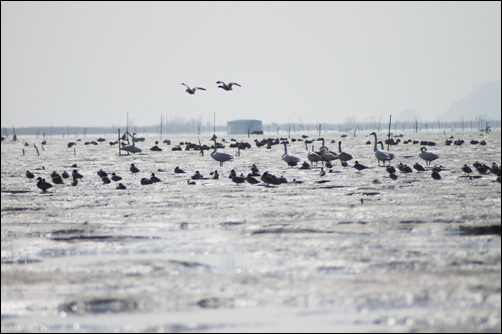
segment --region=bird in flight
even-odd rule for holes
[[[216,84],[222,84],[217,87],[228,91],[231,90],[232,90],[232,86],[235,85],[241,87],[238,83],[232,82],[228,82],[230,83],[226,84],[222,81],[217,81]]]
[[[196,90],[206,90],[205,88],[199,87],[195,87],[191,88],[187,85],[183,83],[181,84],[187,87],[186,92],[188,92],[188,93],[193,95],[194,94]]]

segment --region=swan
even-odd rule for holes
[[[349,154],[342,151],[341,146],[342,142],[340,140],[339,142],[339,155],[338,153],[337,157],[340,161],[344,161],[345,162],[351,160],[353,157]]]
[[[214,139],[214,143],[215,143],[214,147],[214,151],[211,153],[211,157],[215,160],[219,162],[220,162],[220,166],[223,166],[223,163],[227,161],[232,160],[234,157],[232,155],[224,153],[218,152],[217,153],[217,148],[216,139]]]
[[[217,81],[216,84],[222,84],[217,87],[220,88],[221,88],[227,91],[232,90],[232,86],[235,85],[241,87],[238,83],[232,82],[227,83],[229,84],[225,84],[225,83],[221,81]]]
[[[183,83],[181,84],[187,87],[186,92],[187,92],[192,95],[194,94],[196,90],[206,90],[205,88],[199,87],[195,87],[191,88],[187,85]]]
[[[427,148],[426,147],[422,147],[421,149],[421,153],[418,156],[426,161],[426,165],[430,165],[431,162],[439,158],[440,157],[436,154],[429,152],[427,152]]]
[[[307,157],[308,159],[311,163],[316,162],[316,166],[318,162],[323,160],[322,156],[315,152],[309,152]],[[306,148],[308,151],[307,143],[305,143]]]
[[[127,151],[125,152],[132,153],[138,153],[142,151],[141,149],[137,147],[133,144],[134,145],[128,145],[120,148],[120,150]]]
[[[301,160],[297,157],[288,155],[287,150],[287,143],[283,141],[285,153],[283,154],[282,159],[284,161],[290,166],[296,166],[300,161]]]
[[[380,161],[383,161],[384,166],[385,165],[385,161],[389,161],[389,165],[391,160],[394,158],[394,154],[389,153],[384,151],[378,150],[377,145],[377,134],[374,132],[373,132],[369,135],[373,135],[375,139],[374,149],[375,155],[375,156],[378,160],[378,164],[380,167]]]
[[[328,149],[325,145],[325,139],[323,138],[321,138],[322,142],[322,146],[318,153],[323,159],[323,160],[328,162],[334,160],[338,158],[336,153],[328,150]]]

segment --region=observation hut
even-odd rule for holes
[[[227,134],[263,134],[263,130],[262,121],[258,120],[236,120],[227,122]]]

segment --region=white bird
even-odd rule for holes
[[[315,152],[309,152],[307,157],[308,159],[311,163],[316,162],[316,166],[318,162],[323,160],[322,156]],[[305,143],[306,148],[308,151],[307,143]]]
[[[186,92],[188,92],[188,93],[193,95],[194,94],[196,90],[206,90],[205,88],[199,87],[195,87],[191,88],[187,85],[183,83],[181,84],[187,87]]]
[[[427,148],[426,147],[422,147],[421,149],[421,153],[418,156],[426,161],[426,165],[430,166],[430,163],[435,160],[439,158],[440,157],[436,154],[431,152],[427,152]]]
[[[238,83],[232,82],[227,83],[229,84],[225,84],[225,83],[221,81],[217,81],[216,84],[222,84],[217,87],[228,91],[231,90],[232,90],[232,86],[235,85],[241,87]]]
[[[211,157],[215,160],[220,162],[220,166],[222,166],[224,162],[231,160],[234,158],[232,155],[224,153],[218,152],[217,153],[217,148],[216,139],[214,139],[214,143],[215,143],[214,147],[214,151],[211,153]]]
[[[341,145],[341,143],[343,142],[339,141],[339,153],[336,158],[343,162],[345,162],[351,160],[353,158],[352,155],[349,154],[345,152],[342,152]]]
[[[130,153],[138,153],[142,151],[141,149],[133,145],[126,145],[128,146],[121,147],[120,150],[126,151]]]
[[[373,132],[369,135],[373,135],[375,137],[375,141],[374,148],[375,156],[378,160],[378,164],[380,167],[380,161],[384,161],[383,162],[385,166],[385,161],[389,161],[389,165],[390,164],[390,160],[394,159],[394,154],[379,150],[378,151],[377,144],[377,136],[375,132]]]
[[[327,147],[325,146],[325,142],[324,138],[321,138],[323,144],[318,153],[323,159],[325,161],[331,161],[337,159],[337,155],[335,152],[329,151]]]
[[[289,166],[295,165],[300,162],[300,160],[299,158],[294,156],[288,155],[287,150],[287,143],[284,141],[283,143],[285,152],[282,157],[282,160],[286,162]]]

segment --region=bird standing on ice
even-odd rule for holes
[[[384,166],[385,165],[385,161],[389,161],[389,165],[391,160],[394,158],[394,154],[389,153],[384,151],[379,150],[377,147],[377,136],[375,132],[373,132],[369,135],[373,135],[375,139],[374,150],[375,156],[378,160],[378,164],[380,167],[380,161],[383,161]]]
[[[211,154],[211,157],[215,160],[219,162],[220,162],[220,166],[223,166],[223,163],[227,161],[232,160],[234,157],[232,155],[224,153],[218,152],[217,151],[217,146],[216,139],[214,139],[214,150]]]
[[[426,147],[422,147],[421,149],[421,153],[418,156],[426,161],[426,165],[430,166],[430,163],[435,160],[439,158],[440,157],[436,154],[431,152],[427,152],[427,148]]]

